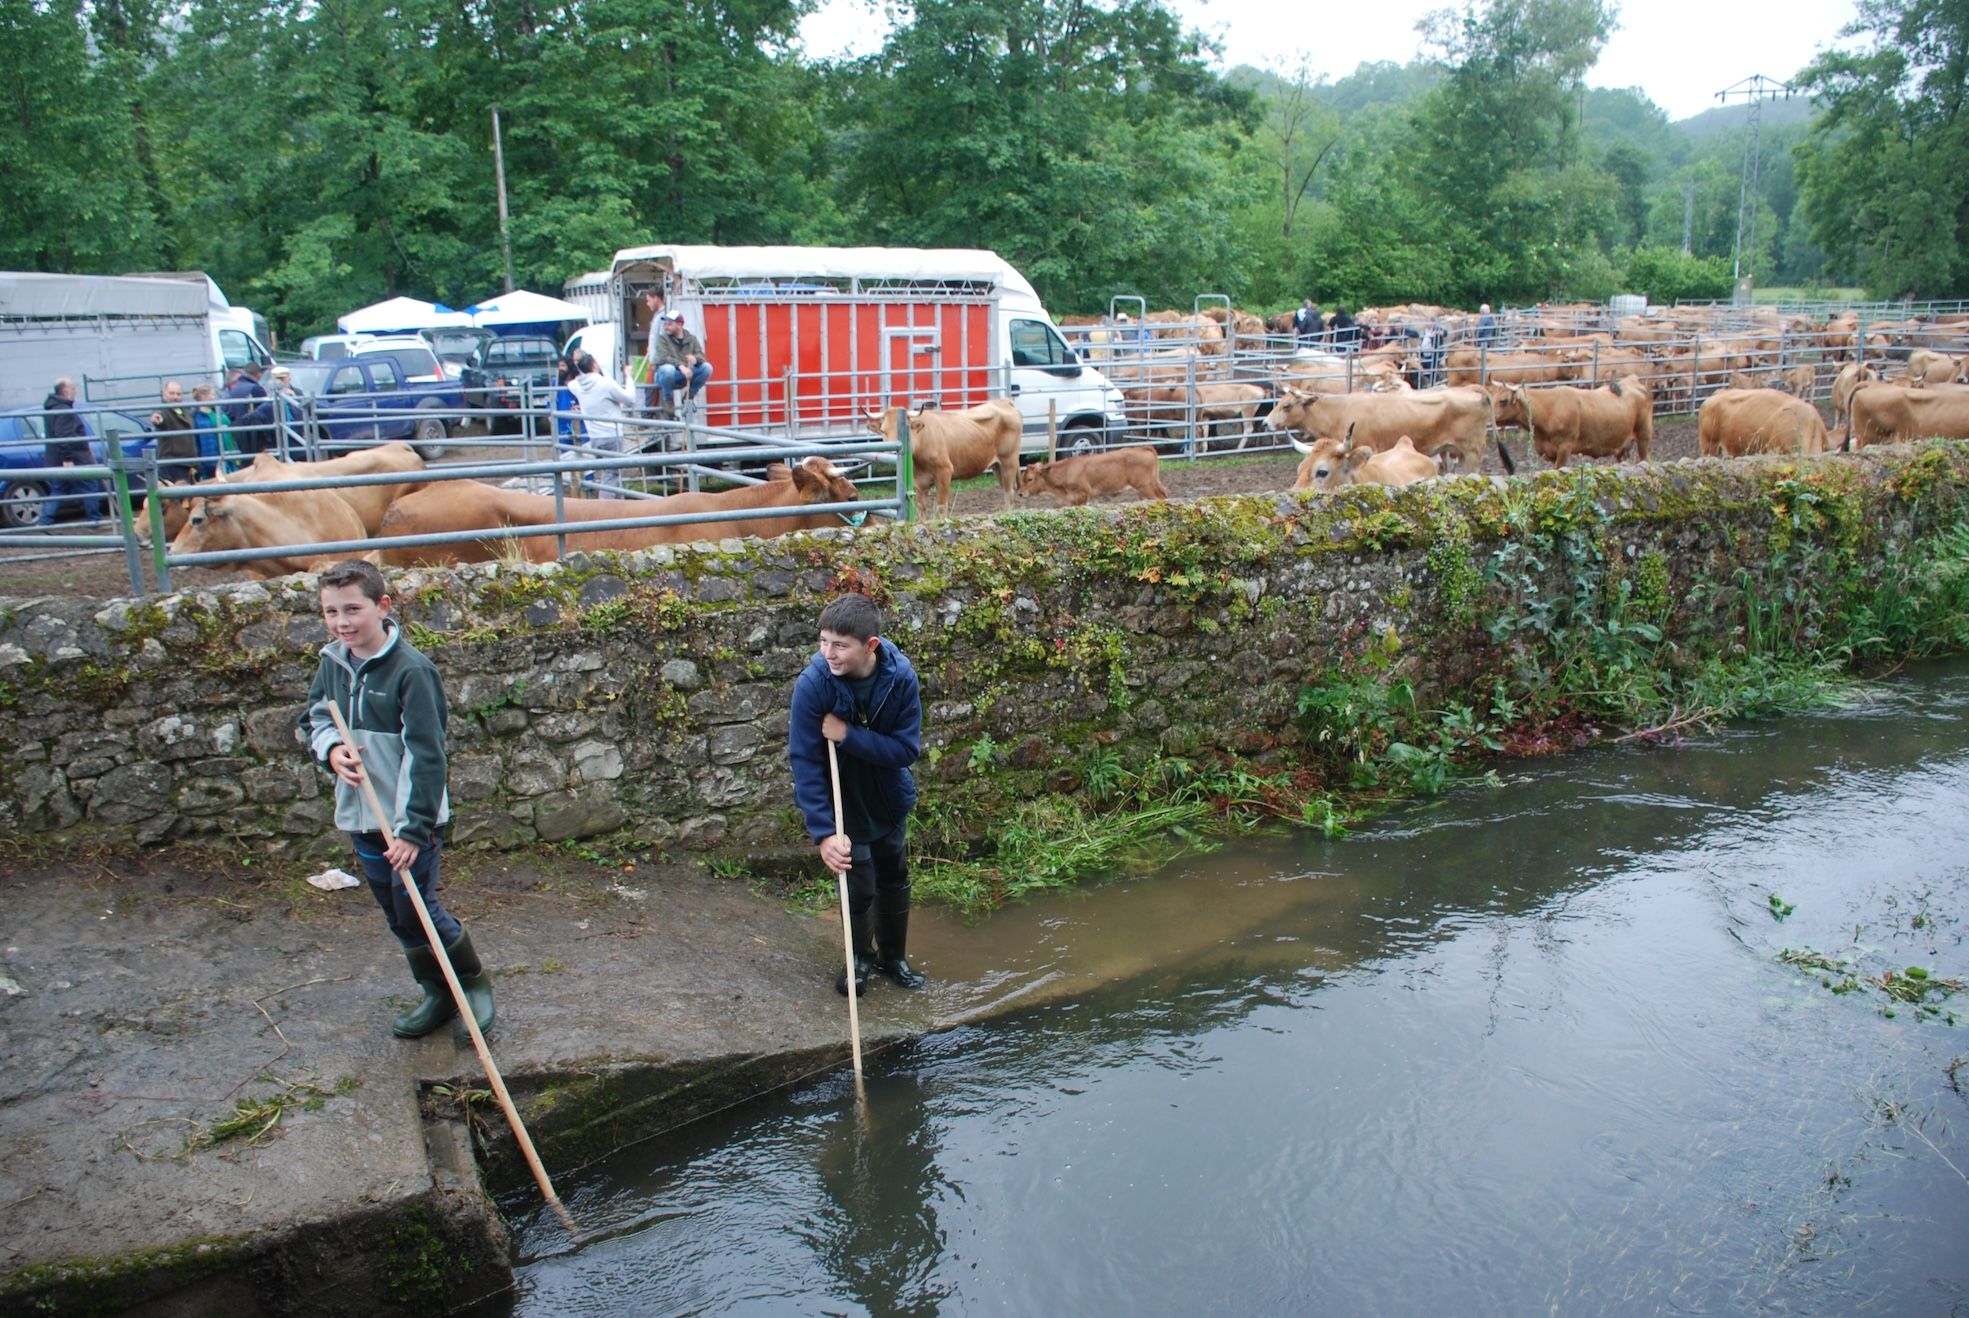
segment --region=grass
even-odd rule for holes
[[[1866,299],[1866,289],[1854,287],[1820,287],[1808,286],[1773,286],[1753,289],[1753,304],[1772,304],[1784,302],[1835,301],[1861,301]]]

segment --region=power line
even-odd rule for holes
[[[1748,131],[1740,188],[1739,210],[1734,250],[1733,280],[1740,283],[1744,276],[1743,244],[1747,217],[1754,247],[1756,209],[1761,183],[1760,138],[1761,109],[1764,102],[1782,95],[1787,100],[1794,90],[1791,85],[1756,74],[1716,93],[1719,102],[1726,104],[1732,97],[1748,100],[1750,108]]]

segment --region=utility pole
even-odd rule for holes
[[[491,114],[494,139],[499,221],[504,266],[505,292],[515,291],[515,281],[508,220],[508,205],[503,163],[503,146],[501,134],[499,105],[495,103],[491,107]]]
[[[1725,104],[1732,98],[1742,98],[1749,102],[1748,134],[1740,187],[1739,213],[1736,233],[1733,278],[1741,289],[1744,276],[1743,244],[1747,217],[1754,247],[1756,207],[1760,188],[1760,142],[1761,108],[1764,101],[1783,95],[1787,100],[1793,91],[1791,85],[1756,74],[1716,93],[1718,101]]]
[[[1694,180],[1686,181],[1684,186],[1685,200],[1682,248],[1682,255],[1687,256],[1692,255],[1692,229]]]

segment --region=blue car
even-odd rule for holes
[[[18,471],[46,466],[42,408],[18,408],[0,412],[0,530],[16,530],[37,523],[49,487],[40,477],[19,477]],[[149,432],[147,418],[122,412],[85,413],[82,418],[85,431],[90,435],[91,460],[99,463],[107,460],[106,444],[98,435],[99,428],[122,431],[121,447],[126,459],[147,460],[154,446],[155,436]],[[144,482],[141,473],[131,472],[131,486],[140,488]],[[80,507],[71,503],[69,512],[80,512]]]

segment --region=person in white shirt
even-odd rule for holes
[[[635,399],[628,391],[600,372],[594,354],[583,352],[576,363],[579,373],[568,384],[582,414],[583,426],[589,441],[598,451],[618,454],[624,451],[622,418],[626,410],[635,406]],[[599,487],[598,498],[623,498],[620,467],[596,472],[594,483]]]

